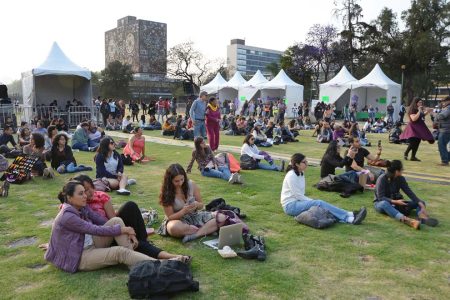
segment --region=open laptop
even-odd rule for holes
[[[234,224],[221,227],[219,231],[219,238],[206,241],[202,242],[208,246],[216,250],[221,249],[225,246],[233,246],[241,244],[243,224],[238,222],[238,224]]]

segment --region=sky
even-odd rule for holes
[[[182,1],[166,0],[162,1],[134,0],[119,1],[115,0],[106,1],[84,0],[71,1],[31,0],[6,0],[1,3],[0,30],[1,45],[0,50],[0,82],[7,83],[20,78],[21,72],[28,71],[44,62],[53,42],[56,41],[69,58],[76,64],[94,71],[104,70],[104,32],[116,27],[118,19],[130,15],[142,19],[166,23],[168,32],[168,48],[182,42],[192,40],[206,58],[226,60],[226,47],[234,37],[245,39],[247,45],[284,51],[287,47],[304,40],[309,28],[314,24],[331,24],[341,28],[341,22],[333,13],[335,0],[280,0],[276,1],[262,0],[240,0],[214,1],[200,0]],[[410,0],[361,0],[360,4],[363,8],[363,20],[370,21],[377,17],[383,7],[389,7],[396,13],[399,20],[401,12],[410,6]]]

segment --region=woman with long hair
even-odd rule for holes
[[[113,139],[109,137],[106,137],[101,140],[95,156],[96,168],[96,178],[105,178],[108,180],[110,188],[117,191],[118,194],[123,195],[130,195],[130,191],[126,189],[127,185],[131,185],[136,183],[136,179],[128,179],[128,176],[124,174],[124,167],[122,159],[118,152],[115,149],[115,143]]]
[[[342,168],[347,165],[351,165],[354,157],[355,157],[356,152],[353,148],[349,148],[346,156],[343,159],[340,154],[341,147],[338,141],[335,140],[330,142],[321,160],[321,170],[320,177],[323,178],[329,175],[335,175],[335,169],[338,167]],[[358,174],[354,171],[350,171],[339,175],[341,176],[345,175],[352,179],[350,181],[357,183],[358,181]]]
[[[66,173],[71,173],[85,171],[91,171],[92,169],[91,167],[87,167],[83,165],[77,165],[76,161],[71,148],[68,144],[68,138],[65,133],[61,133],[56,135],[53,139],[53,143],[51,149],[49,159],[51,162],[51,167],[61,174]]]
[[[210,147],[212,151],[216,151],[219,147],[220,129],[220,124],[221,118],[220,109],[218,104],[218,100],[214,97],[211,97],[208,102],[205,116],[205,120],[207,135]]]
[[[27,127],[25,127],[20,131],[19,136],[19,145],[22,147],[27,145],[30,143],[31,135],[31,130]]]
[[[87,207],[87,197],[83,185],[77,181],[69,181],[57,197],[63,202],[63,204],[57,216],[53,225],[50,241],[45,255],[45,259],[64,271],[73,273],[77,271],[87,271],[94,270],[122,263],[130,267],[141,261],[153,259],[146,255],[132,250],[137,247],[138,243],[134,229],[126,226],[120,218],[116,217],[109,220],[97,214]],[[111,246],[114,239],[118,246]]]
[[[411,104],[408,110],[408,115],[410,121],[400,137],[401,140],[408,140],[409,144],[404,154],[404,159],[408,160],[410,150],[412,154],[410,160],[413,161],[421,161],[416,156],[421,140],[427,140],[430,144],[434,143],[434,138],[430,131],[427,127],[424,120],[426,115],[433,111],[431,108],[427,108],[425,107],[421,98],[415,98]]]
[[[192,157],[190,162],[186,170],[187,174],[191,172],[194,161],[197,161],[198,168],[202,175],[206,177],[210,177],[219,178],[227,181],[231,184],[236,183],[241,183],[240,173],[231,173],[229,168],[225,165],[221,167],[213,154],[210,147],[206,144],[203,138],[199,136],[194,139],[195,148],[192,152]]]
[[[143,132],[142,128],[138,127],[134,127],[134,128],[131,133],[132,133],[126,146],[124,147],[123,152],[124,155],[130,155],[133,161],[140,162],[145,162],[149,161],[154,160],[153,158],[145,156],[145,136],[143,136]]]
[[[279,171],[283,172],[284,170],[285,161],[281,159],[281,166],[277,166],[274,162],[272,158],[267,152],[263,151],[259,151],[258,147],[255,144],[255,139],[252,134],[248,134],[244,140],[243,145],[241,148],[241,156],[246,155],[250,156],[255,162],[255,165],[260,169],[266,170]],[[262,160],[266,160],[267,164],[262,162]]]
[[[159,202],[162,206],[166,217],[158,231],[162,235],[169,235],[174,237],[183,238],[181,242],[185,243],[210,234],[218,230],[225,223],[225,215],[215,212],[200,211],[204,206],[199,188],[193,181],[189,180],[185,171],[181,165],[177,164],[172,164],[166,170],[163,181],[159,198]]]
[[[305,156],[301,153],[297,153],[292,156],[283,182],[281,194],[281,204],[284,211],[287,215],[296,216],[314,206],[318,206],[327,210],[337,219],[341,222],[356,225],[360,225],[366,216],[367,212],[365,207],[362,207],[358,212],[347,211],[332,205],[322,200],[315,200],[310,198],[305,195],[306,185],[305,178],[305,174],[308,164]]]
[[[96,213],[108,219],[109,220],[117,216],[122,219],[125,225],[134,229],[138,243],[135,251],[139,252],[156,259],[178,259],[182,261],[187,262],[192,258],[188,256],[177,255],[164,251],[155,246],[147,240],[147,231],[142,216],[141,211],[136,203],[132,201],[129,201],[121,205],[117,212],[114,210],[110,196],[104,192],[95,190],[93,181],[89,176],[81,174],[72,179],[78,181],[79,181],[85,189],[87,200],[87,205]]]
[[[386,214],[395,219],[403,223],[416,229],[420,229],[421,223],[434,227],[438,224],[438,220],[429,217],[426,208],[425,202],[416,196],[414,192],[410,188],[405,178],[402,174],[403,170],[403,165],[401,161],[397,160],[387,161],[387,172],[379,177],[376,182],[374,206],[376,210],[380,213]],[[412,210],[416,210],[418,218],[418,220],[412,219],[407,217]],[[401,189],[412,201],[405,201],[400,191]]]

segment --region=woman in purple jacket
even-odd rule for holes
[[[121,264],[125,264],[130,267],[141,261],[154,259],[148,256],[132,250],[138,245],[135,232],[132,227],[126,227],[122,219],[115,217],[109,220],[95,213],[87,206],[87,198],[83,185],[77,181],[70,181],[64,186],[63,191],[58,195],[61,201],[63,198],[64,203],[53,224],[51,237],[49,245],[45,255],[45,259],[64,271],[73,273],[77,271],[87,271],[94,270],[113,265]],[[110,247],[114,239],[118,246]]]

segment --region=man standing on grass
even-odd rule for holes
[[[190,110],[190,117],[191,117],[194,128],[194,138],[200,136],[204,138],[206,137],[205,116],[207,101],[207,92],[205,91],[201,91],[198,98],[194,101]]]
[[[435,120],[437,121],[439,128],[438,147],[441,159],[440,166],[449,166],[450,153],[449,149],[450,137],[450,96],[447,96],[442,102],[442,109],[440,113],[435,113]]]

